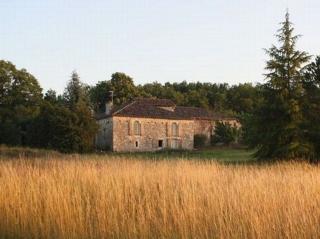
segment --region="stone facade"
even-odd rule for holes
[[[194,123],[194,135],[204,135],[206,136],[206,140],[205,144],[208,145],[210,144],[211,135],[213,134],[215,122],[211,120],[195,120]]]
[[[176,106],[171,100],[163,99],[137,99],[117,108],[106,107],[106,111],[100,115],[95,115],[100,128],[96,138],[96,144],[97,148],[119,152],[150,151],[155,151],[163,149],[185,149],[190,150],[194,148],[194,135],[198,134],[205,135],[207,139],[206,144],[210,144],[210,140],[211,136],[214,132],[215,125],[217,121],[229,122],[233,126],[240,124],[234,119],[228,119],[224,117],[218,117],[204,109],[195,107],[186,107]]]
[[[111,150],[117,152],[153,151],[165,149],[183,149],[192,150],[194,147],[194,134],[205,135],[207,139],[206,145],[209,145],[211,137],[214,133],[215,123],[217,121],[207,120],[173,120],[163,119],[143,118],[121,117],[111,117],[103,119],[97,121],[99,125],[99,131],[96,137],[96,142],[97,148],[105,150]],[[239,121],[234,120],[223,120],[223,122],[228,122],[233,126],[240,127]],[[136,131],[135,125],[139,125],[140,129]]]
[[[142,118],[120,117],[111,117],[113,118],[99,120],[100,129],[101,129],[97,137],[97,144],[102,148],[109,148],[116,152],[120,152],[124,151],[128,152],[141,151],[155,151],[163,149],[193,149],[193,120],[170,120],[162,119]],[[134,126],[138,124],[140,125],[140,129],[137,133]]]

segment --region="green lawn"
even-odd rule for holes
[[[252,156],[253,151],[248,150],[244,149],[220,148],[212,148],[208,149],[189,151],[163,151],[153,152],[119,153],[114,153],[110,152],[94,154],[85,154],[85,158],[95,155],[102,158],[108,157],[108,156],[137,158],[142,159],[160,160],[181,159],[195,159],[210,160],[214,160],[225,163],[248,163],[255,162],[255,160]],[[64,157],[68,157],[68,154],[62,154],[55,151],[40,149],[35,149],[24,147],[11,147],[0,145],[0,159],[17,158],[43,158],[58,157],[62,158]]]
[[[173,158],[190,159],[217,160],[218,161],[228,163],[236,163],[253,162],[256,160],[252,157],[253,151],[244,149],[240,149],[218,148],[211,148],[213,149],[208,149],[189,151],[161,151],[157,152],[135,153],[112,153],[112,155],[125,156],[142,158],[155,159],[171,159]]]

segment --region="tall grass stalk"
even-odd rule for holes
[[[155,161],[139,160],[132,158],[111,158],[103,160],[90,156],[92,158],[78,159],[65,159],[53,158],[49,160],[33,159],[0,160],[0,238],[320,238],[320,168],[302,163],[286,163],[271,165],[250,166],[222,165],[208,161],[161,160]]]

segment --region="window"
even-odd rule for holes
[[[177,137],[178,137],[179,133],[179,128],[177,123],[173,123],[172,126],[172,136]]]
[[[161,148],[163,147],[163,140],[159,140],[158,143],[158,147]]]
[[[141,135],[141,124],[137,121],[135,121],[134,124],[134,135]]]
[[[137,140],[135,143],[135,147],[138,148],[139,146],[139,144]]]

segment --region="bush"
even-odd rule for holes
[[[205,146],[207,138],[206,135],[201,134],[197,134],[195,135],[194,136],[194,147],[196,148],[200,148]]]
[[[212,137],[212,142],[211,140],[212,145],[220,144],[224,144],[229,145],[229,144],[237,141],[239,137],[240,131],[240,130],[235,127],[232,127],[230,123],[226,122],[217,122],[214,132],[214,134]]]

